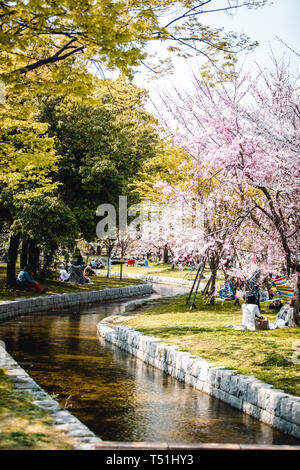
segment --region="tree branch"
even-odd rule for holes
[[[52,64],[65,59],[70,56],[77,53],[78,52],[83,52],[85,48],[85,46],[80,46],[82,47],[75,47],[70,51],[67,53],[63,55],[58,55],[59,51],[55,53],[53,56],[43,59],[41,59],[33,63],[19,69],[18,69],[12,73],[17,73],[21,73],[23,74],[36,69],[44,65],[48,64]],[[64,46],[60,51],[65,50]]]

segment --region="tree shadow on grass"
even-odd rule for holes
[[[288,367],[292,364],[290,360],[289,360],[281,354],[279,354],[273,351],[269,353],[266,353],[265,359],[261,362],[260,363],[256,363],[257,365],[275,367]]]

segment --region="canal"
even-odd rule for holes
[[[299,440],[286,435],[191,387],[145,364],[136,358],[97,337],[97,323],[107,316],[123,311],[125,300],[121,301],[87,305],[68,309],[24,316],[0,323],[0,340],[5,342],[7,350],[32,377],[36,382],[92,430],[100,439],[108,441],[149,442],[232,443],[279,444],[299,444]],[[182,288],[154,285],[154,296],[171,295],[184,292]]]

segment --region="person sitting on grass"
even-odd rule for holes
[[[276,328],[291,327],[293,322],[293,316],[295,304],[295,297],[293,297],[289,302],[288,304],[283,306],[280,310],[277,315],[275,326]]]
[[[97,276],[96,271],[94,271],[91,264],[88,266],[86,266],[86,263],[84,263],[83,268],[83,273],[84,277],[88,277],[88,278],[92,276]]]
[[[259,308],[256,302],[256,299],[254,295],[248,295],[250,296],[246,297],[246,301],[242,306],[242,314],[243,312],[242,321],[242,327],[247,330],[255,330],[255,318],[260,318],[260,313]]]
[[[60,273],[60,275],[59,280],[63,282],[67,282],[69,279],[70,275],[69,270],[69,266],[65,265],[67,266],[61,268]]]
[[[42,294],[46,293],[47,289],[43,288],[42,287],[39,283],[32,278],[32,268],[26,264],[20,272],[17,278],[17,283],[21,286],[28,288],[33,291],[38,292]]]

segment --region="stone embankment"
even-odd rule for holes
[[[112,328],[106,323],[113,318],[109,317],[98,324],[98,335],[122,349],[142,360],[146,363],[159,369],[181,381],[187,383],[195,388],[212,396],[269,425],[279,429],[285,433],[300,439],[300,398],[283,392],[251,376],[244,376],[224,367],[216,367],[200,357],[179,350],[178,346],[170,346],[158,338],[144,335],[133,328],[120,324]],[[124,308],[129,312],[146,302],[145,301],[130,302]]]
[[[33,404],[40,408],[46,410],[52,415],[55,428],[66,434],[74,443],[74,449],[79,450],[90,450],[94,449],[96,445],[102,442],[92,431],[66,409],[60,406],[58,402],[55,400],[32,379],[28,373],[23,369],[19,365],[8,353],[5,349],[5,344],[0,341],[0,367],[6,370],[7,375],[13,380],[16,391],[21,391],[30,393],[33,398]],[[38,297],[7,302],[0,303],[0,320],[12,318],[21,315],[53,309],[75,307],[81,304],[93,303],[130,297],[151,294],[153,290],[151,284],[143,284],[139,285],[130,286],[78,293]]]
[[[152,293],[152,285],[148,283],[149,284],[143,284],[130,286],[111,288],[100,290],[93,290],[77,293],[67,293],[52,295],[20,299],[13,301],[8,301],[0,303],[0,320],[11,318],[21,315],[48,310],[72,307],[76,307],[83,304],[94,303],[105,301],[120,299],[128,297],[139,296]]]

